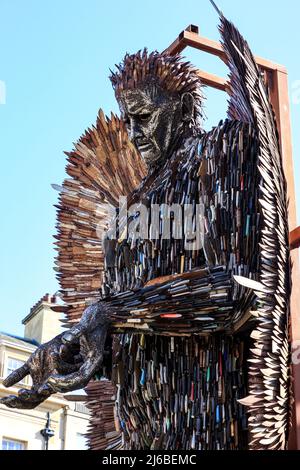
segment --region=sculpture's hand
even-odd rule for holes
[[[79,324],[68,331],[57,336],[49,342],[42,345],[33,353],[25,364],[7,377],[3,383],[6,387],[11,387],[29,374],[32,378],[33,384],[31,389],[20,389],[17,396],[13,395],[0,399],[0,403],[12,408],[24,408],[28,409],[35,408],[52,394],[58,392],[67,392],[84,387],[100,368],[102,364],[106,337],[110,322],[108,309],[99,302],[86,309]]]
[[[11,395],[0,399],[0,403],[12,408],[18,408],[31,409],[37,406],[55,392],[50,387],[47,389],[40,389],[52,373],[69,374],[79,369],[82,363],[79,353],[79,348],[75,346],[66,350],[62,340],[63,333],[54,338],[49,342],[42,345],[31,355],[25,364],[18,369],[12,372],[3,382],[4,386],[11,387],[23,379],[30,374],[33,383],[31,389],[20,389],[17,396]]]
[[[78,369],[72,372],[66,374],[59,371],[49,376],[44,384],[40,389],[40,393],[49,391],[62,392],[66,392],[82,388],[86,386],[95,373],[100,370],[103,360],[103,356],[105,352],[105,343],[109,327],[111,323],[110,315],[108,305],[100,302],[87,308],[83,314],[79,323],[71,329],[62,335],[62,341],[65,347],[66,352],[71,351],[75,347],[79,348],[82,363]]]

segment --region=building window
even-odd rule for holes
[[[12,439],[7,438],[3,438],[2,441],[2,450],[25,450],[25,443],[21,441],[19,441]]]
[[[83,404],[78,402],[75,402],[75,411],[81,413],[85,414],[89,414],[90,412],[88,408]]]
[[[8,357],[7,361],[7,365],[6,376],[7,376],[14,371],[23,365],[24,365],[25,362],[14,358]],[[20,380],[20,384],[27,384],[26,376],[21,382]]]

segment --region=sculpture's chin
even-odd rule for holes
[[[151,150],[147,151],[140,152],[142,157],[142,158],[148,167],[151,167],[155,165],[159,162],[161,155],[161,154],[157,152],[153,152],[153,150]]]

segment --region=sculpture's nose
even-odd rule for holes
[[[139,138],[143,136],[140,126],[136,120],[132,118],[130,120],[130,128],[129,137],[131,141],[135,141],[138,137]]]

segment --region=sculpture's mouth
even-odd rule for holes
[[[136,145],[139,151],[141,152],[145,152],[149,151],[153,148],[152,144],[148,141],[144,139],[138,138],[136,140]]]

